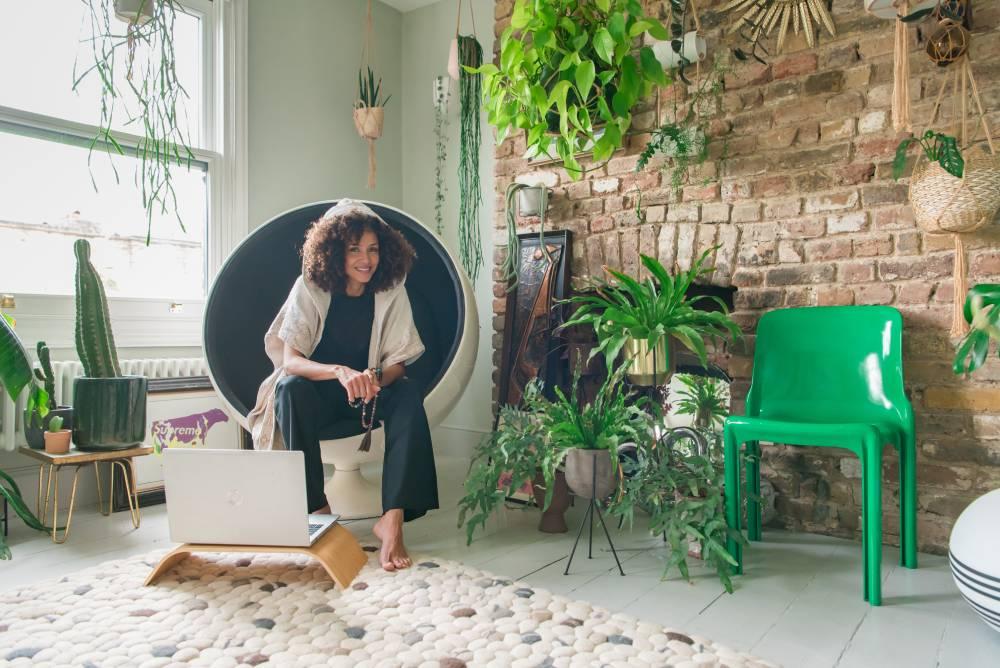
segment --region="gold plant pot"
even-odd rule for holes
[[[645,339],[640,340],[632,338],[627,340],[623,349],[629,362],[626,374],[629,381],[635,385],[644,386],[657,386],[665,384],[672,374],[676,364],[672,352],[672,345],[668,345],[668,337],[664,337],[651,349]]]

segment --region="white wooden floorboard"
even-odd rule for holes
[[[921,554],[921,568],[913,571],[897,567],[898,550],[887,546],[883,551],[883,607],[874,610],[861,600],[862,553],[858,543],[822,536],[766,531],[765,540],[746,549],[746,574],[735,578],[736,593],[726,595],[713,570],[697,565],[692,568],[692,583],[684,582],[675,570],[662,580],[665,551],[659,539],[639,530],[621,531],[609,521],[609,527],[627,576],[619,575],[601,529],[595,524],[594,559],[586,559],[587,535],[585,530],[568,576],[562,574],[585,507],[579,503],[568,512],[569,534],[549,535],[538,532],[536,511],[501,510],[467,547],[465,530],[457,528],[457,503],[467,464],[445,460],[438,463],[442,508],[406,526],[407,545],[416,555],[455,560],[493,573],[692,634],[702,635],[735,649],[747,651],[790,668],[876,667],[995,668],[1000,665],[1000,636],[980,621],[959,598],[944,558]],[[51,579],[110,560],[170,547],[165,506],[143,508],[141,529],[133,530],[126,512],[103,518],[93,506],[77,508],[69,541],[61,546],[12,518],[10,541],[15,559],[0,563],[0,591]],[[375,544],[371,519],[346,523],[363,543]]]

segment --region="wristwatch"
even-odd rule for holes
[[[374,367],[369,369],[374,375],[376,382],[381,383],[383,375],[383,371],[381,366],[377,366],[379,367]]]

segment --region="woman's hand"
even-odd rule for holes
[[[370,402],[377,394],[380,388],[370,370],[359,371],[343,366],[337,366],[336,377],[347,392],[349,402],[353,403],[357,399],[361,399],[366,403]]]

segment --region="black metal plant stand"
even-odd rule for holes
[[[592,558],[593,536],[593,518],[595,511],[601,524],[621,575],[625,577],[625,574],[611,538],[606,526],[596,498],[596,458],[592,458],[592,494],[585,515],[581,524],[564,572],[567,576],[585,525],[589,525],[588,558]]]

